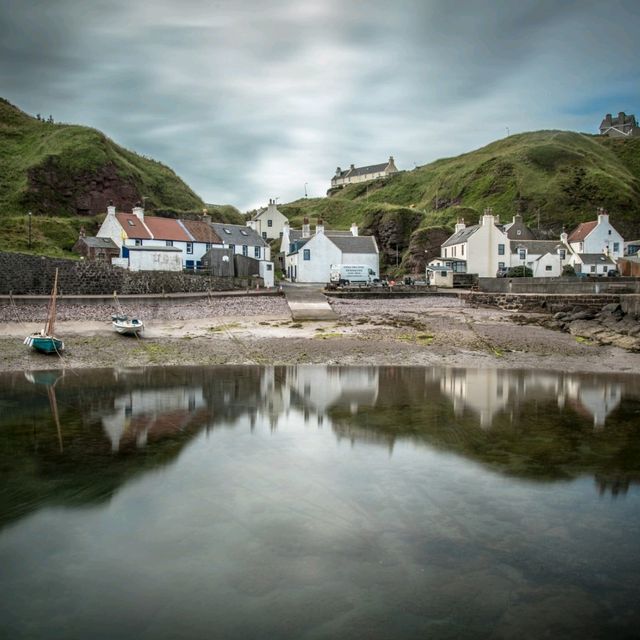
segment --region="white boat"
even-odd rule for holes
[[[112,324],[114,328],[119,334],[126,335],[138,335],[142,333],[144,329],[144,323],[140,320],[136,318],[130,318],[126,315],[118,314],[114,314],[112,317]]]

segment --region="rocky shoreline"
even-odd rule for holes
[[[113,332],[110,321],[112,305],[80,305],[63,302],[59,305],[57,333],[67,344],[63,357],[49,357],[30,351],[21,343],[25,335],[40,328],[45,314],[44,306],[0,306],[0,371],[181,365],[248,364],[311,364],[421,366],[425,365],[552,369],[592,372],[635,372],[640,370],[640,355],[606,340],[607,323],[627,327],[626,337],[636,339],[635,328],[629,320],[615,320],[620,311],[608,308],[600,320],[578,317],[579,311],[566,317],[523,313],[495,308],[474,308],[455,298],[437,297],[384,300],[330,300],[339,319],[326,322],[294,322],[283,297],[252,298],[242,296],[156,304],[127,302],[126,312],[144,319],[146,327],[143,339],[126,338]],[[586,339],[576,333],[581,322],[600,327],[601,340]]]

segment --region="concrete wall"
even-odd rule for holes
[[[107,295],[116,291],[120,294],[142,294],[219,291],[254,286],[258,279],[237,279],[223,278],[206,275],[187,274],[180,272],[133,272],[115,267],[101,262],[46,258],[24,254],[0,252],[0,294],[29,295],[49,295],[53,284],[55,268],[59,268],[59,293],[63,295]]]
[[[479,291],[495,293],[567,294],[616,293],[640,293],[640,279],[634,278],[505,278],[482,278],[478,279]]]

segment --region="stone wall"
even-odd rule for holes
[[[541,312],[552,313],[570,311],[576,308],[584,309],[599,310],[608,304],[620,304],[621,294],[575,294],[571,295],[565,294],[521,294],[470,292],[460,294],[460,298],[470,305],[482,305],[499,307],[505,309],[533,312]]]
[[[135,294],[156,294],[169,293],[219,291],[249,287],[253,288],[261,279],[235,279],[178,272],[132,272],[101,262],[48,258],[16,253],[0,252],[0,294],[27,295],[49,295],[53,285],[55,269],[58,268],[58,292],[62,295],[107,295],[117,291],[120,295]]]
[[[620,277],[612,278],[483,278],[478,278],[478,286],[480,291],[494,293],[504,293],[553,294],[559,294],[640,293],[640,278],[624,278]]]

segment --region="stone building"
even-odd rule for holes
[[[355,167],[352,163],[349,169],[343,171],[339,166],[334,176],[331,180],[331,188],[346,186],[344,185],[359,183],[378,178],[383,178],[399,171],[395,166],[393,156],[390,156],[388,162],[379,164],[360,167]]]
[[[612,117],[612,114],[606,114],[599,127],[600,134],[609,136],[622,138],[629,137],[640,137],[640,131],[635,116],[631,114],[628,115],[620,111],[617,117]]]

